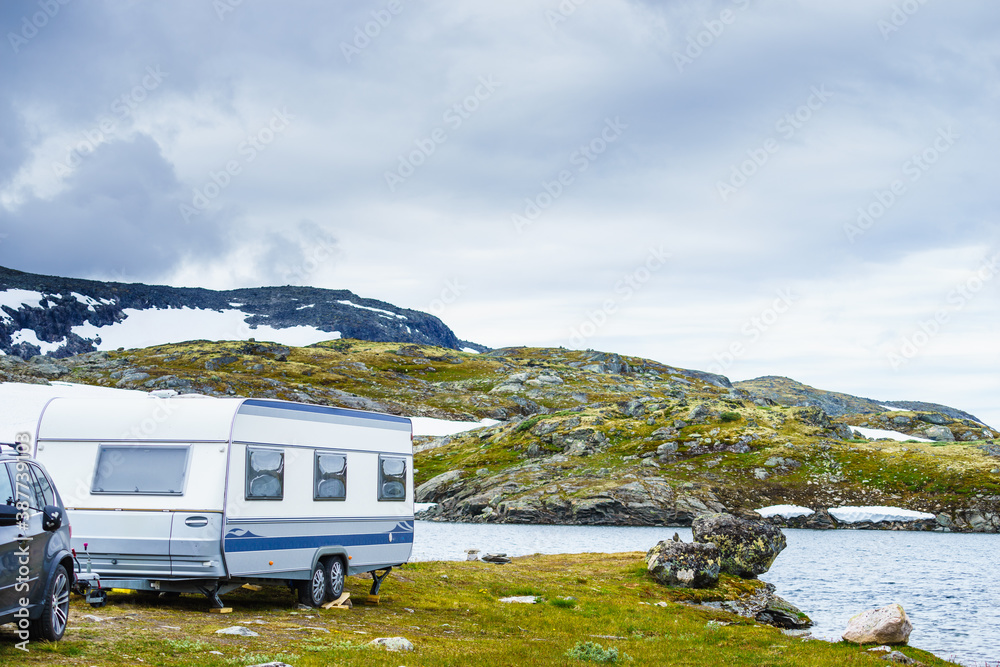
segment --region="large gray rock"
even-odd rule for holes
[[[745,519],[728,514],[720,513],[699,516],[692,523],[693,540],[698,543],[714,543],[718,548],[721,561],[721,572],[747,578],[753,578],[767,571],[777,556],[786,547],[786,540],[780,529],[769,521]]]
[[[924,432],[928,438],[935,441],[942,442],[951,442],[955,440],[954,436],[951,430],[945,426],[932,426],[927,428]]]
[[[461,478],[463,471],[459,470],[452,470],[438,475],[434,477],[422,484],[416,489],[415,502],[435,502],[439,499],[439,495],[454,482]]]
[[[663,585],[693,588],[708,588],[716,585],[719,577],[720,563],[718,548],[711,544],[684,543],[675,541],[661,541],[647,552],[647,568],[657,581]]]
[[[845,641],[858,644],[884,644],[889,645],[906,644],[912,629],[912,625],[902,607],[898,604],[892,604],[877,609],[865,611],[854,616],[849,619],[847,628],[842,636]]]

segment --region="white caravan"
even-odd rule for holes
[[[72,546],[101,578],[103,587],[166,592],[201,592],[220,608],[219,596],[246,583],[280,583],[294,586],[302,602],[315,606],[341,595],[345,574],[373,573],[372,595],[392,567],[409,561],[413,539],[412,426],[406,417],[264,399],[186,397],[120,399],[52,398],[39,419],[35,451],[61,489],[73,529]]]

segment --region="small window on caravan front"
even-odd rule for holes
[[[247,452],[246,483],[246,500],[281,500],[283,496],[283,482],[284,454],[282,450],[248,447]]]
[[[378,500],[383,501],[404,501],[406,496],[406,458],[379,455],[379,475]]]
[[[189,448],[185,446],[134,446],[101,445],[98,452],[97,465],[91,493],[98,494],[157,495],[183,495]]]
[[[315,455],[314,500],[346,500],[347,465],[346,455],[316,450]]]

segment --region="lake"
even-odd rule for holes
[[[1000,535],[893,531],[820,531],[784,529],[788,545],[762,579],[776,585],[778,594],[799,607],[814,620],[813,636],[838,641],[850,615],[897,601],[904,607],[914,626],[909,643],[944,658],[972,666],[1000,662],[1000,576],[996,559],[1000,551]],[[465,549],[475,548],[484,553],[504,553],[515,556],[534,554],[645,551],[659,541],[679,533],[683,541],[692,541],[689,528],[509,525],[505,524],[463,524],[417,521],[413,560],[465,560]]]

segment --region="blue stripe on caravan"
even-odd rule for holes
[[[242,406],[261,407],[272,409],[301,412],[366,419],[410,425],[410,419],[393,415],[341,408],[303,404],[280,401],[272,401],[257,399],[248,399],[243,402]]]
[[[251,536],[233,537],[226,535],[224,549],[228,553],[259,551],[272,551],[290,549],[314,549],[332,546],[352,547],[357,546],[374,546],[413,543],[413,532],[392,532],[392,542],[390,542],[388,533],[354,534],[306,536],[263,537]]]

